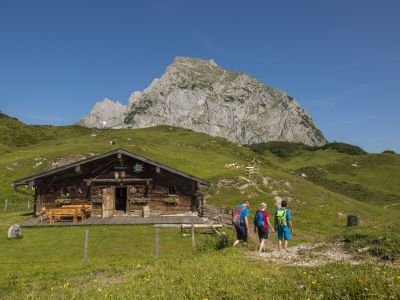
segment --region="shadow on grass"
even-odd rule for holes
[[[27,212],[20,214],[20,216],[34,216],[34,213],[32,212]]]

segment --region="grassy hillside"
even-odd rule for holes
[[[17,119],[6,115],[0,112],[0,154],[6,152],[11,152],[16,148],[37,144],[46,140],[56,141],[60,139],[76,136],[89,132],[90,130],[86,128],[78,126],[63,126],[59,127],[43,125],[27,125],[21,122]]]
[[[221,207],[233,207],[243,199],[250,199],[253,214],[261,201],[268,202],[270,214],[281,197],[289,199],[289,207],[292,211],[295,231],[292,244],[317,241],[344,235],[347,213],[360,215],[362,223],[359,229],[347,235],[350,251],[356,253],[370,243],[376,245],[365,252],[378,257],[388,255],[397,261],[400,256],[399,250],[390,243],[400,239],[391,224],[400,218],[400,206],[383,207],[400,202],[400,157],[394,153],[349,155],[330,148],[311,151],[300,149],[293,155],[282,158],[269,151],[260,153],[228,141],[183,129],[164,126],[144,129],[99,131],[75,126],[66,127],[28,126],[7,117],[0,125],[3,131],[0,161],[0,209],[5,199],[9,199],[9,212],[0,211],[0,298],[18,298],[22,294],[32,298],[89,298],[188,299],[224,299],[239,298],[261,299],[268,295],[274,298],[317,298],[324,294],[326,298],[382,298],[398,295],[400,287],[400,275],[396,267],[364,264],[358,266],[336,264],[319,267],[296,267],[254,260],[247,257],[247,248],[216,250],[209,246],[219,242],[220,237],[200,232],[197,236],[199,253],[192,254],[190,237],[181,235],[178,230],[166,229],[161,232],[160,259],[153,259],[153,228],[146,226],[94,226],[90,228],[89,265],[87,269],[81,267],[84,229],[64,227],[23,229],[24,239],[8,241],[5,236],[9,225],[32,217],[21,211],[30,197],[12,191],[11,183],[16,179],[46,170],[56,165],[118,148],[122,148],[214,182],[213,187],[203,190],[209,204]],[[259,174],[248,176],[242,167],[254,159],[260,162]],[[255,250],[255,236],[252,241],[248,249]],[[232,231],[225,229],[229,241],[232,237]],[[21,128],[23,135],[14,134]]]
[[[300,155],[289,159],[279,161],[280,165],[287,170],[295,172],[298,174],[303,173],[307,175],[309,180],[315,183],[362,201],[367,202],[387,205],[400,202],[400,177],[398,176],[400,168],[400,155],[387,153],[379,154],[348,155],[332,150],[321,150],[312,152],[304,152]]]
[[[295,212],[299,235],[306,238],[311,228],[312,234],[330,233],[341,227],[345,221],[344,215],[348,213],[358,213],[364,222],[370,223],[387,218],[387,214],[394,217],[399,216],[400,211],[397,205],[385,210],[384,206],[400,202],[400,178],[395,175],[400,173],[400,156],[393,154],[376,154],[348,155],[331,149],[301,152],[291,158],[280,158],[269,152],[260,154],[248,148],[217,138],[183,129],[164,126],[133,130],[124,130],[96,131],[77,126],[72,128],[58,127],[43,127],[43,141],[34,145],[14,147],[12,152],[3,154],[0,159],[0,200],[8,199],[11,207],[26,203],[27,196],[13,192],[11,185],[13,180],[54,167],[59,161],[66,162],[84,158],[116,148],[122,148],[214,182],[213,188],[204,191],[209,203],[222,207],[233,207],[244,198],[252,200],[252,211],[261,201],[266,201],[272,209],[280,197],[288,198],[291,209]],[[249,177],[245,174],[243,166],[256,158],[260,163],[260,173]],[[226,164],[238,164],[240,168],[227,168]],[[47,139],[49,135],[57,136],[57,140]],[[321,226],[312,226],[317,221]],[[307,177],[300,177],[301,173],[305,173]],[[109,140],[115,143],[110,145]],[[311,220],[310,215],[316,218]]]

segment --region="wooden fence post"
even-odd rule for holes
[[[154,247],[155,254],[155,258],[158,258],[159,254],[159,228],[157,227],[155,227],[155,249]]]
[[[84,259],[83,264],[85,268],[87,266],[88,254],[88,244],[89,234],[89,230],[87,227],[85,233],[85,237],[84,254]]]
[[[195,253],[196,249],[195,234],[194,228],[194,224],[192,223],[191,229],[192,237],[192,249]]]
[[[29,211],[30,207],[30,201],[28,199],[27,204],[27,208]]]
[[[7,209],[8,203],[8,199],[5,199],[4,207],[3,211],[6,211]]]

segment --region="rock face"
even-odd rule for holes
[[[155,79],[149,87],[142,92],[136,92],[131,95],[127,108],[118,103],[113,105],[111,101],[96,104],[91,113],[82,122],[86,127],[117,128],[121,127],[140,128],[158,125],[168,125],[185,128],[215,136],[223,137],[231,141],[243,144],[257,143],[267,141],[283,141],[300,142],[310,145],[321,145],[326,143],[326,139],[316,127],[312,120],[293,98],[282,91],[268,87],[257,80],[242,72],[229,72],[219,67],[212,61],[178,57],[167,69],[160,79]]]
[[[102,102],[96,103],[92,109],[90,114],[83,118],[80,122],[81,125],[92,128],[97,128],[101,129],[110,128],[121,128],[126,126],[123,121],[127,112],[127,107],[119,102],[114,102],[108,98],[104,98]]]

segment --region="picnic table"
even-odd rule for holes
[[[61,222],[62,218],[68,217],[72,217],[73,224],[77,223],[78,218],[80,218],[82,222],[86,217],[90,215],[91,209],[91,205],[63,205],[62,207],[45,209],[45,213],[49,218],[49,222],[50,224],[54,224],[55,219],[58,218]],[[42,217],[41,220],[42,222]]]

